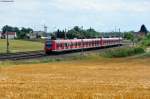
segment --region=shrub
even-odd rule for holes
[[[106,51],[102,54],[100,55],[107,57],[113,58],[114,56],[114,58],[125,57],[134,55],[144,53],[145,52],[143,48],[139,47],[134,47],[136,48],[127,48],[115,49]]]
[[[146,39],[142,41],[141,44],[142,47],[146,47],[150,46],[150,40]]]
[[[148,47],[149,45],[150,47],[150,35],[147,36],[140,42],[140,46],[144,48]]]

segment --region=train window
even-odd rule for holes
[[[47,41],[46,43],[46,47],[49,48],[51,48],[52,44],[51,41]]]
[[[64,43],[62,43],[62,47],[64,47]]]
[[[85,44],[83,41],[82,45],[84,46]]]
[[[91,42],[89,42],[89,45],[91,45]]]
[[[79,46],[82,44],[78,43],[78,47]]]
[[[68,48],[70,45],[68,42],[67,44]]]
[[[95,46],[97,46],[97,42],[95,40],[94,44],[95,42]]]
[[[59,46],[59,44],[57,44],[57,49]]]
[[[90,43],[86,42],[86,46],[90,45],[88,44]]]
[[[66,43],[67,47],[69,47],[69,43]]]
[[[76,43],[73,43],[74,48],[76,45]]]
[[[75,46],[78,46],[78,43],[75,43]]]
[[[61,46],[60,42],[59,44],[58,42],[57,47],[60,48]]]
[[[63,44],[60,44],[61,49],[63,46]]]
[[[69,46],[66,44],[68,43],[63,44],[65,45],[65,47]]]
[[[90,46],[90,42],[88,42],[89,47]]]
[[[74,43],[71,43],[72,48],[74,45]]]
[[[94,41],[92,41],[92,46],[94,46]]]

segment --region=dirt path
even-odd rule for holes
[[[53,63],[42,64],[26,65],[22,65],[10,67],[2,68],[0,72],[0,99],[150,99],[150,58],[144,59],[112,59],[114,60],[97,58],[95,59],[84,60],[76,61],[63,62]]]

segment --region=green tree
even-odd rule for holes
[[[25,28],[23,26],[18,35],[19,40],[20,39],[24,39],[29,38],[28,35],[29,34],[33,32],[33,29],[29,28]]]
[[[67,32],[67,37],[70,39],[78,38],[82,38],[83,37],[83,33],[84,31],[80,28],[77,26],[75,26],[75,27]]]
[[[88,28],[90,29],[84,30],[85,29],[78,27],[80,26],[75,26],[74,28],[68,31],[67,36],[69,39],[78,38],[93,38],[100,37],[100,33],[96,32],[93,28]]]
[[[134,37],[133,33],[129,32],[128,32],[124,34],[124,38],[126,38],[128,40],[133,40],[134,38]]]
[[[10,32],[13,30],[13,27],[6,25],[2,28],[2,31],[3,33]]]
[[[89,28],[91,29],[87,29],[86,32],[87,38],[95,38],[100,37],[100,33],[96,32],[93,28]]]
[[[140,32],[142,32],[146,34],[147,36],[148,31],[145,25],[143,24],[141,27]]]
[[[137,43],[138,37],[137,37],[131,32],[127,32],[125,33],[124,34],[124,38],[126,38],[128,40],[132,41],[134,47],[135,43]]]

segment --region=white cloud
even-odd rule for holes
[[[131,1],[125,0],[127,1],[121,0],[57,0],[50,2],[51,5],[62,10],[67,10],[65,11],[72,10],[84,10],[91,11],[106,12],[104,11],[113,12],[125,11],[130,12],[145,12],[150,11],[150,1],[137,1],[132,2],[132,0]]]

